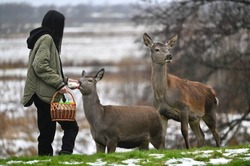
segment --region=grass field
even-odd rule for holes
[[[36,165],[51,165],[55,166],[60,165],[85,165],[102,166],[106,165],[121,166],[127,165],[134,166],[138,165],[153,166],[157,165],[188,166],[214,165],[241,166],[245,166],[250,165],[250,145],[242,145],[240,146],[217,148],[212,147],[196,148],[188,150],[182,149],[184,150],[158,150],[140,151],[136,150],[128,152],[123,152],[108,154],[78,155],[69,155],[48,157],[48,156],[41,157],[37,156],[29,157],[13,157],[0,160],[0,166],[4,166],[11,165],[15,166]]]

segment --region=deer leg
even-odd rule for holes
[[[154,137],[156,138],[152,138],[150,141],[155,148],[158,149],[164,149],[164,138],[162,137]]]
[[[197,140],[197,146],[200,147],[204,145],[205,139],[204,140],[205,136],[202,130],[201,131],[200,123],[200,119],[197,119],[193,121],[189,121],[189,126],[190,124],[191,129],[195,135]]]
[[[220,147],[220,138],[218,132],[216,128],[216,119],[215,115],[209,114],[207,116],[206,114],[203,118],[204,121],[212,133],[214,138],[216,142],[216,146],[219,147]]]
[[[168,124],[168,119],[164,116],[161,115],[160,117],[161,117],[162,131],[162,138],[160,139],[164,139],[162,141],[163,144],[162,147],[165,148],[165,145],[166,141],[165,143],[167,130]]]
[[[150,141],[146,140],[139,146],[139,150],[148,150],[149,148],[149,142]]]
[[[107,152],[110,153],[115,152],[117,145],[117,141],[115,140],[108,140],[107,145]]]
[[[96,146],[96,149],[97,153],[105,153],[105,149],[106,147],[102,145],[97,143],[98,142],[95,142]]]
[[[158,149],[164,149],[165,145],[164,147],[165,143],[165,138],[163,134],[163,130],[159,131],[160,130],[155,128],[154,130],[156,130],[152,133],[150,133],[150,141],[155,148]]]
[[[185,141],[186,147],[188,150],[190,147],[190,145],[188,137],[188,112],[185,110],[184,110],[180,112],[180,116],[181,130],[183,136]]]

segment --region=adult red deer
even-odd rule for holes
[[[80,85],[79,89],[82,94],[83,99],[83,103],[85,115],[90,125],[91,133],[96,145],[97,152],[105,152],[106,148],[108,153],[115,152],[116,147],[128,148],[132,148],[139,147],[140,150],[144,150],[148,149],[149,141],[157,149],[162,149],[164,146],[164,139],[162,131],[162,127],[159,114],[154,107],[144,106],[125,106],[103,105],[100,102],[97,92],[96,85],[99,80],[101,80],[104,74],[104,69],[102,69],[94,76],[90,76],[86,75],[85,71],[82,72],[82,76],[80,79]]]
[[[181,131],[185,141],[186,147],[188,150],[190,147],[188,136],[188,123],[191,128],[197,139],[197,146],[204,146],[204,138],[205,136],[200,126],[200,121],[202,118],[212,133],[218,147],[220,146],[220,138],[216,128],[216,115],[215,108],[218,104],[218,99],[216,98],[215,91],[210,87],[206,85],[199,82],[195,82],[187,80],[182,79],[174,75],[168,74],[167,68],[167,64],[171,61],[173,56],[170,53],[170,49],[173,47],[177,40],[177,35],[174,36],[164,44],[159,42],[154,42],[149,35],[145,33],[143,37],[144,44],[151,49],[152,71],[151,76],[152,86],[154,94],[154,100],[153,102],[154,106],[164,118],[163,121],[165,121],[164,125],[165,131],[164,135],[166,134],[167,122],[170,118],[181,123]]]

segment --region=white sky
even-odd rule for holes
[[[95,5],[100,4],[108,4],[106,5],[113,4],[126,4],[138,2],[138,0],[0,0],[0,4],[5,3],[18,3],[25,2],[30,4],[34,6],[45,5],[55,5],[57,6],[68,5],[87,4],[91,4]]]

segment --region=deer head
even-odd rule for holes
[[[96,83],[102,79],[104,75],[105,70],[103,69],[101,69],[101,70],[97,72],[97,73],[94,77],[88,76],[86,76],[86,73],[83,69],[82,74],[82,76],[79,81],[80,85],[79,90],[80,88],[80,90],[83,95],[90,95],[92,92],[96,91]]]
[[[170,50],[175,44],[177,40],[177,35],[175,35],[171,38],[164,44],[159,42],[154,43],[150,36],[146,33],[145,32],[143,36],[144,44],[148,47],[149,47],[151,51],[151,55],[152,61],[159,64],[163,64],[171,62],[173,56],[172,55],[170,52]]]

